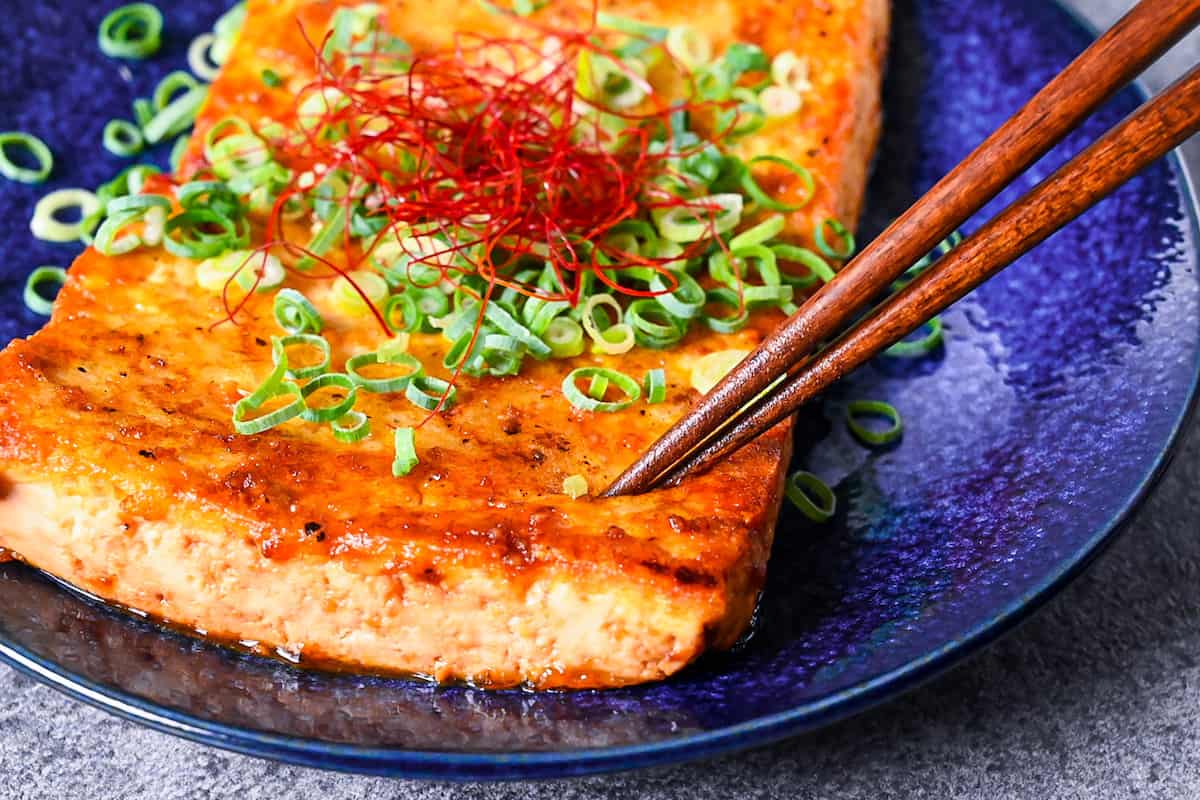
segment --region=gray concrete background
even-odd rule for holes
[[[153,732],[77,703],[0,666],[0,798],[113,799],[237,798],[247,800],[290,798],[417,800],[436,798],[529,798],[549,800],[584,798],[787,798],[989,800],[993,798],[1200,798],[1200,426],[1194,425],[1164,481],[1128,531],[1089,572],[1019,630],[943,678],[891,704],[825,730],[763,749],[697,764],[576,781],[536,784],[448,785],[353,777],[285,766],[210,749]],[[1200,60],[1200,37],[1193,36],[1156,67],[1150,82],[1156,89]],[[1074,0],[1097,25],[1108,26],[1133,0]],[[1200,174],[1200,140],[1186,151],[1194,173]]]

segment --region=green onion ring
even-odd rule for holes
[[[155,111],[161,111],[171,104],[174,100],[192,90],[202,86],[191,74],[181,70],[176,70],[167,74],[157,85],[152,96],[152,103]]]
[[[484,314],[485,318],[503,332],[519,340],[535,358],[542,359],[549,358],[552,353],[550,347],[527,328],[515,319],[497,303],[488,303]]]
[[[806,267],[810,274],[805,276],[793,276],[786,273],[781,273],[782,281],[797,288],[807,288],[819,280],[825,284],[832,280],[837,275],[824,259],[814,251],[805,248],[787,244],[777,244],[770,247],[778,259],[798,263]]]
[[[102,20],[98,33],[98,42],[101,50],[104,54],[114,58],[143,59],[153,55],[160,48],[163,25],[163,17],[159,9],[150,3],[138,2],[115,9]]]
[[[830,487],[814,474],[804,471],[797,471],[789,475],[785,487],[785,494],[800,511],[812,521],[822,523],[832,518],[836,512],[836,495]]]
[[[830,258],[841,260],[849,259],[856,250],[855,238],[841,222],[832,218],[826,218],[816,228],[815,237],[818,248],[823,254]],[[840,250],[830,246],[826,238],[825,231],[827,226],[840,240],[843,246]]]
[[[42,287],[52,284],[57,284],[55,292],[64,285],[67,279],[67,273],[63,268],[52,266],[41,266],[34,270],[28,277],[24,287],[23,297],[25,305],[35,313],[46,316],[51,314],[53,307],[53,300],[46,298],[41,292]]]
[[[742,190],[762,209],[786,213],[800,210],[810,202],[816,191],[816,183],[810,171],[801,165],[780,156],[762,155],[750,159],[741,175],[740,181]],[[758,184],[748,167],[759,163],[773,163],[783,166],[798,176],[805,187],[805,195],[802,201],[796,204],[785,204],[770,197]]]
[[[572,406],[581,410],[606,413],[616,412],[629,407],[641,397],[641,389],[637,381],[618,371],[601,367],[582,367],[574,370],[566,376],[562,384],[562,392]],[[602,376],[626,395],[626,399],[619,401],[604,401],[595,399],[580,391],[576,382],[581,379],[590,379],[594,381],[597,376]]]
[[[404,292],[389,296],[382,309],[382,315],[389,329],[394,332],[407,332],[412,333],[418,331],[421,327],[424,319],[410,293]],[[401,315],[401,321],[398,325],[393,319],[398,308]]]
[[[245,244],[244,231],[240,231],[234,220],[215,211],[203,208],[193,208],[175,215],[168,220],[164,233],[163,246],[173,255],[194,259],[211,258],[231,249],[236,249]],[[219,233],[210,233],[200,230],[205,226],[214,226],[220,229]]]
[[[150,100],[145,98],[136,98],[133,102],[132,106],[135,124],[141,129],[154,117],[155,110]]]
[[[342,442],[349,443],[360,441],[370,435],[370,419],[363,413],[356,410],[351,410],[331,422],[331,428],[335,439]]]
[[[707,326],[713,331],[725,334],[734,333],[743,329],[749,323],[749,311],[739,297],[736,291],[727,287],[720,287],[706,292],[706,302],[727,305],[735,310],[737,316],[729,317],[720,317],[708,315],[703,318]]]
[[[340,418],[353,408],[357,400],[357,386],[347,375],[339,373],[325,373],[313,378],[301,389],[301,396],[305,401],[305,408],[301,415],[304,420],[316,423],[331,422]],[[330,406],[315,408],[308,405],[307,401],[314,393],[327,388],[336,388],[346,390],[346,397]]]
[[[662,237],[678,243],[686,243],[696,241],[706,236],[717,235],[731,230],[740,223],[745,201],[740,194],[726,193],[706,196],[689,201],[689,205],[652,210],[651,215]]]
[[[416,357],[406,352],[375,351],[354,356],[346,361],[345,366],[346,373],[354,384],[369,392],[376,393],[390,393],[404,391],[413,379],[420,377],[423,373],[423,365]],[[360,374],[359,370],[363,367],[381,364],[406,367],[410,370],[407,374],[386,378],[369,378]]]
[[[903,427],[899,412],[890,404],[881,401],[859,400],[850,402],[846,409],[846,421],[851,432],[863,443],[874,446],[887,445],[899,439],[902,433]],[[858,418],[869,416],[888,418],[892,425],[884,431],[874,431],[862,424]]]
[[[121,119],[112,119],[105,126],[103,132],[103,145],[111,154],[122,157],[130,157],[139,153],[144,147],[144,141],[141,131],[138,126],[131,122]]]
[[[450,310],[450,300],[438,287],[424,290],[416,290],[415,302],[418,310],[422,316],[418,331],[429,333],[437,330],[430,321],[443,316]]]
[[[160,195],[146,194],[140,195],[129,195],[114,199],[107,204],[106,212],[112,215],[135,212],[143,214],[153,208],[159,208],[165,211],[170,210],[171,205],[168,199]]]
[[[30,228],[34,236],[45,241],[61,243],[78,240],[84,232],[83,222],[100,209],[101,205],[96,195],[89,191],[77,188],[56,190],[41,198],[36,205]],[[64,223],[57,219],[57,214],[70,209],[77,209],[80,218],[76,222]]]
[[[169,162],[172,173],[178,174],[182,164],[183,158],[187,151],[190,141],[190,137],[185,134],[178,137],[171,149],[169,156]]]
[[[648,404],[656,404],[664,402],[666,398],[666,388],[665,372],[662,368],[648,370],[645,380],[645,388],[646,400]]]
[[[212,81],[216,79],[220,71],[219,66],[214,66],[210,59],[210,49],[216,41],[216,36],[211,33],[205,33],[196,37],[189,46],[187,53],[188,64],[193,73],[203,80]]]
[[[944,336],[944,326],[940,316],[927,321],[921,328],[929,331],[918,340],[903,340],[898,342],[885,350],[884,355],[901,358],[915,358],[923,356],[933,351],[942,343]]]
[[[97,251],[105,255],[112,256],[126,254],[140,247],[143,243],[141,237],[135,234],[120,235],[122,230],[127,226],[139,222],[143,219],[143,213],[136,211],[109,215],[94,234],[94,246]]]
[[[729,241],[728,246],[731,250],[757,245],[762,245],[782,232],[785,226],[786,220],[781,214],[773,214],[761,222],[739,233]]]
[[[633,327],[637,341],[640,345],[654,349],[664,349],[672,346],[682,339],[686,331],[686,323],[675,318],[654,298],[641,298],[630,303],[625,312],[625,321]],[[652,319],[652,314],[665,318],[665,322]]]
[[[154,145],[184,131],[194,123],[196,115],[207,95],[206,87],[198,86],[180,95],[159,111],[155,115],[143,128],[143,135],[149,144]]]
[[[415,450],[415,433],[413,427],[404,427],[394,430],[394,444],[395,454],[392,467],[393,477],[405,477],[420,462]]]
[[[275,296],[275,322],[289,333],[319,333],[324,330],[325,322],[310,301],[303,295],[294,289],[281,289]]]
[[[705,302],[705,291],[691,275],[684,272],[671,272],[677,284],[673,290],[667,285],[666,278],[662,273],[656,272],[649,282],[649,289],[657,293],[655,298],[662,307],[673,316],[683,320],[693,319],[702,313]]]
[[[549,346],[554,358],[566,358],[580,355],[584,349],[584,335],[582,327],[576,322],[568,317],[557,317],[551,321],[543,335],[543,339]]]
[[[241,399],[234,407],[233,421],[235,430],[241,435],[254,435],[270,429],[301,415],[306,407],[300,388],[295,383],[284,382],[275,384],[274,391],[267,392],[262,391],[267,387],[267,383],[253,394]],[[248,413],[260,409],[267,401],[284,395],[293,396],[292,401],[270,413],[254,419],[245,419]]]
[[[295,380],[304,380],[324,374],[331,364],[331,347],[328,341],[319,335],[311,334],[293,334],[283,337],[273,337],[272,342],[273,356],[277,366],[281,363],[285,364],[285,377]],[[288,347],[315,347],[321,354],[322,359],[319,363],[302,367],[292,367],[286,353]]]
[[[42,140],[28,133],[11,131],[0,133],[0,174],[12,180],[24,183],[34,184],[43,182],[49,177],[54,165],[53,153]],[[21,167],[10,158],[6,151],[8,147],[20,148],[27,152],[39,165],[35,168]]]
[[[433,376],[423,375],[411,379],[405,391],[406,398],[415,405],[427,411],[436,411],[440,405],[444,411],[452,406],[456,397],[456,387],[446,381]]]

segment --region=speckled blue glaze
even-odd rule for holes
[[[880,361],[861,371],[800,417],[797,461],[837,486],[840,512],[831,524],[815,527],[784,511],[755,635],[734,653],[711,657],[666,683],[623,691],[532,695],[435,688],[403,681],[306,673],[166,633],[78,598],[19,566],[0,569],[0,657],[78,697],[166,730],[231,749],[329,768],[441,778],[542,777],[617,769],[683,759],[755,744],[822,724],[910,687],[994,637],[1076,573],[1113,534],[1162,468],[1194,394],[1200,356],[1200,298],[1193,204],[1177,161],[1162,162],[948,313],[946,347],[920,361]],[[873,181],[865,230],[869,236],[916,198],[1088,43],[1089,34],[1056,5],[1042,0],[899,0],[887,102],[887,133]],[[168,8],[168,48],[150,63],[131,65],[131,81],[96,52],[91,38],[104,7],[92,3],[22,4],[0,16],[7,79],[0,84],[1,126],[42,134],[60,156],[53,186],[98,184],[121,165],[98,147],[101,124],[181,61],[186,42],[213,20],[220,4],[207,0]],[[1,184],[0,340],[28,333],[40,322],[20,307],[20,282],[36,264],[70,261],[74,251],[33,242],[25,225],[40,189]],[[852,398],[883,398],[904,412],[904,440],[885,451],[866,450],[851,439],[840,418]],[[989,210],[1011,200],[1138,104],[1137,91],[1124,92]]]

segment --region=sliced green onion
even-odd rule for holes
[[[363,413],[356,410],[351,410],[331,422],[331,427],[334,437],[339,441],[347,443],[353,443],[366,438],[370,433],[370,419]]]
[[[899,412],[890,404],[880,401],[859,400],[850,402],[847,406],[846,413],[847,424],[852,433],[861,441],[869,445],[879,446],[889,444],[900,438],[903,428]],[[890,426],[881,432],[867,427],[859,420],[865,417],[880,417],[890,421]]]
[[[324,321],[313,304],[302,293],[286,287],[278,292],[274,301],[274,315],[278,325],[290,334],[299,334],[307,332],[318,334],[324,329]]]
[[[65,283],[67,279],[67,273],[62,267],[42,266],[34,270],[29,276],[25,284],[23,296],[25,305],[35,313],[47,316],[51,314],[53,306],[53,299],[47,299],[42,293],[43,288],[55,285],[54,290],[55,294]]]
[[[667,388],[666,383],[665,372],[662,368],[648,370],[645,381],[645,393],[648,404],[657,404],[665,401]]]
[[[46,180],[52,171],[54,163],[53,156],[49,148],[43,141],[28,133],[11,131],[0,133],[0,173],[12,180],[24,183],[40,183]],[[24,151],[38,163],[36,168],[21,167],[13,161],[6,151],[10,147]]]
[[[682,320],[689,320],[701,315],[705,302],[705,291],[693,277],[684,272],[671,272],[677,283],[675,290],[670,289],[663,274],[656,272],[649,282],[649,289],[657,293],[655,299],[671,315]]]
[[[810,202],[815,193],[816,184],[811,172],[806,168],[788,159],[773,155],[761,155],[750,159],[741,173],[740,180],[741,188],[759,208],[786,213],[800,210]],[[782,166],[796,175],[804,185],[805,195],[799,203],[791,204],[782,203],[769,196],[759,185],[749,168],[762,163],[770,163]]]
[[[340,276],[334,280],[330,293],[330,300],[337,309],[346,315],[360,317],[372,314],[373,310],[381,306],[388,298],[389,288],[385,280],[374,271],[357,270]]]
[[[824,283],[828,283],[836,277],[836,273],[820,255],[809,249],[786,244],[771,245],[771,250],[775,253],[778,259],[801,264],[809,270],[810,274],[806,276],[793,276],[781,272],[781,277],[784,282],[797,288],[804,288],[810,286],[819,280]]]
[[[415,431],[411,426],[395,429],[394,436],[394,442],[395,454],[392,469],[394,477],[403,477],[410,473],[420,462],[415,450]]]
[[[149,144],[153,145],[181,133],[193,124],[197,114],[207,95],[206,87],[198,86],[183,93],[157,112],[153,118],[143,127],[143,135]]]
[[[419,331],[424,320],[424,316],[418,309],[411,292],[403,292],[388,297],[382,309],[382,315],[389,329],[395,332],[402,332],[411,333]],[[398,310],[400,314],[400,321],[396,322],[395,317]]]
[[[566,358],[580,355],[584,349],[584,335],[582,327],[575,321],[567,317],[556,317],[549,324],[542,338],[549,346],[554,358]]]
[[[577,474],[573,474],[564,479],[562,486],[563,493],[574,500],[589,493],[589,486],[587,480],[583,475]]]
[[[853,234],[838,220],[831,218],[826,218],[816,228],[815,237],[818,248],[821,252],[830,258],[844,260],[852,256],[856,248],[856,243]],[[829,244],[825,232],[827,228],[838,238],[841,248],[835,248]]]
[[[774,57],[771,64],[770,74],[772,79],[777,86],[788,88],[798,93],[804,93],[812,88],[809,79],[809,67],[808,60],[800,57],[791,51],[783,51]]]
[[[83,221],[102,208],[95,194],[84,189],[72,188],[54,191],[40,199],[36,205],[30,228],[34,236],[41,240],[60,243],[74,241],[80,238],[83,233]],[[59,214],[73,210],[77,213],[78,219],[73,222],[63,222],[58,219]]]
[[[331,422],[340,418],[353,408],[357,400],[357,386],[348,376],[340,373],[325,373],[313,378],[301,389],[301,396],[305,401],[305,409],[300,416],[307,421],[317,423]],[[314,408],[308,404],[308,398],[317,392],[329,388],[341,389],[346,392],[346,396],[331,405]]]
[[[422,322],[419,330],[423,332],[433,332],[435,329],[430,321],[446,315],[450,307],[450,299],[438,288],[429,289],[416,291],[415,301],[418,312],[422,315]]]
[[[190,137],[186,135],[180,135],[172,147],[169,156],[169,163],[173,174],[178,174],[182,164],[183,158],[187,151],[190,143]]]
[[[729,240],[728,246],[730,250],[736,250],[740,248],[763,244],[783,231],[786,221],[781,214],[773,214],[754,226],[741,232]]]
[[[562,391],[571,405],[580,410],[609,413],[619,411],[629,407],[641,397],[641,389],[636,380],[618,371],[601,367],[582,367],[574,370],[566,376],[562,384]],[[594,399],[578,389],[577,380],[588,379],[594,382],[597,377],[602,377],[615,386],[625,395],[625,399],[618,401],[606,401]]]
[[[283,85],[283,79],[279,74],[270,68],[262,69],[261,78],[264,84],[271,88],[277,88]]]
[[[888,356],[902,358],[915,358],[923,356],[933,351],[942,343],[944,336],[944,326],[940,317],[934,317],[921,327],[927,331],[921,338],[913,340],[903,340],[886,349],[883,353]]]
[[[625,353],[632,349],[636,342],[636,335],[632,326],[620,322],[622,310],[619,304],[611,294],[602,293],[590,296],[582,308],[582,323],[584,329],[592,340],[594,349],[605,354],[615,355]],[[602,304],[612,309],[615,321],[602,325],[597,321],[596,312]]]
[[[145,98],[136,98],[133,102],[134,121],[140,129],[144,128],[147,123],[154,117],[155,111],[154,107],[150,100]]]
[[[160,48],[163,25],[163,17],[159,9],[150,3],[138,2],[118,8],[108,14],[101,22],[98,34],[98,43],[103,53],[113,58],[143,59],[153,55]]]
[[[378,393],[390,393],[404,391],[413,379],[423,376],[423,366],[416,357],[406,352],[382,349],[378,351],[362,354],[349,358],[345,365],[346,373],[354,384],[369,392]],[[401,367],[409,370],[405,374],[383,378],[370,378],[359,373],[362,368],[373,365],[384,365]]]
[[[325,221],[323,226],[310,241],[306,249],[313,255],[304,257],[297,262],[296,268],[302,270],[312,269],[316,262],[315,256],[322,256],[330,250],[342,237],[346,223],[346,214],[340,209],[335,209]]]
[[[634,328],[636,341],[645,348],[660,349],[671,347],[682,339],[686,331],[686,323],[671,316],[657,300],[652,298],[641,298],[630,303],[626,309],[625,320]]]
[[[235,430],[241,435],[254,435],[270,429],[301,415],[306,407],[300,388],[296,384],[288,382],[276,382],[272,391],[264,391],[271,383],[271,378],[253,394],[242,399],[234,407],[233,421]],[[256,418],[247,419],[248,414],[258,410],[267,402],[283,395],[293,398],[280,408]]]
[[[789,475],[785,487],[785,494],[794,505],[806,516],[815,522],[822,523],[832,518],[836,512],[836,496],[831,488],[814,474],[804,471],[797,471]]]
[[[456,388],[448,382],[433,376],[423,375],[411,379],[405,390],[405,397],[416,406],[428,411],[436,411],[440,405],[444,411],[454,404],[456,396]]]
[[[702,394],[707,394],[725,378],[727,374],[731,371],[750,354],[750,350],[738,349],[731,349],[709,353],[695,361],[691,368],[691,386]]]
[[[608,389],[610,382],[609,378],[603,373],[599,373],[592,376],[587,391],[587,396],[594,400],[603,401]]]
[[[668,31],[665,41],[665,45],[669,53],[687,69],[694,70],[700,66],[711,61],[713,54],[712,43],[708,36],[686,26],[675,26]]]
[[[221,68],[210,58],[210,48],[216,43],[216,36],[211,33],[205,33],[196,37],[188,47],[187,58],[189,67],[195,75],[206,81],[214,81],[218,76]]]
[[[110,153],[122,157],[128,157],[138,154],[144,147],[144,141],[141,131],[137,125],[126,120],[114,119],[108,122],[103,131],[103,145]]]
[[[662,237],[675,242],[684,243],[697,241],[707,236],[718,235],[733,229],[740,223],[743,207],[743,197],[739,194],[726,193],[707,196],[689,202],[688,206],[679,206],[663,209],[653,209],[651,215]]]
[[[142,245],[142,237],[132,233],[121,235],[122,230],[127,226],[140,222],[143,218],[143,214],[139,212],[128,212],[121,214],[114,214],[107,217],[96,232],[94,238],[94,246],[97,251],[105,255],[112,256],[121,255],[133,251]]]
[[[771,86],[763,90],[758,96],[759,104],[766,117],[776,119],[791,116],[799,112],[803,103],[802,94],[793,89],[779,86]]]
[[[705,324],[713,331],[725,334],[734,333],[743,329],[749,323],[749,311],[735,290],[727,287],[720,287],[706,292],[706,302],[710,304],[715,303],[726,305],[733,309],[736,315],[729,317],[720,317],[709,314],[704,317]]]
[[[170,253],[184,258],[201,259],[217,256],[229,250],[244,246],[248,237],[246,231],[240,228],[234,220],[214,210],[199,207],[183,211],[168,219],[164,234],[163,245]],[[213,233],[209,228],[218,228]]]
[[[306,380],[321,375],[326,372],[331,362],[331,347],[328,341],[319,335],[311,334],[293,334],[283,337],[272,338],[272,352],[276,365],[285,364],[285,377],[295,380]],[[321,358],[320,362],[300,367],[292,366],[287,350],[292,347],[307,347],[316,349],[320,354]]]
[[[484,315],[487,320],[505,333],[519,340],[535,358],[546,359],[552,354],[551,348],[531,331],[515,319],[497,303],[488,303]]]

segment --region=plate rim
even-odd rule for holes
[[[276,760],[295,765],[357,774],[456,781],[533,779],[583,776],[686,762],[763,746],[854,716],[911,691],[937,677],[1014,629],[1089,567],[1122,532],[1157,485],[1175,455],[1200,403],[1200,358],[1198,354],[1185,403],[1147,473],[1120,508],[1077,549],[1063,558],[1032,588],[949,642],[871,679],[847,686],[821,699],[719,729],[641,744],[567,750],[514,752],[422,750],[358,746],[268,733],[205,720],[84,678],[0,636],[0,662],[83,703],[160,732],[245,755]],[[1176,147],[1165,160],[1176,179],[1190,225],[1192,240],[1191,261],[1200,266],[1200,207],[1191,170]],[[1074,7],[1058,0],[1053,3],[1094,41],[1100,31]],[[1141,77],[1129,85],[1144,103],[1151,95]]]

